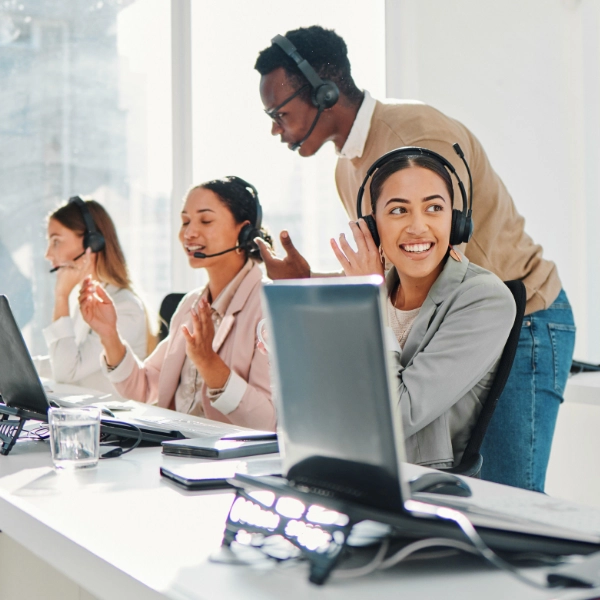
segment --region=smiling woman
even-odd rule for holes
[[[456,465],[460,460],[494,378],[498,362],[515,317],[514,300],[507,287],[494,274],[473,264],[450,245],[453,225],[453,190],[451,177],[444,164],[445,159],[430,152],[425,156],[407,151],[396,151],[374,172],[370,190],[373,215],[381,243],[378,249],[364,219],[350,225],[358,248],[355,252],[342,235],[339,245],[331,239],[333,249],[347,275],[384,274],[383,255],[392,266],[386,276],[388,296],[387,311],[389,324],[398,343],[393,350],[397,366],[398,408],[402,416],[408,461],[443,469]]]
[[[144,362],[139,361],[119,334],[114,306],[99,284],[88,277],[79,296],[83,318],[99,336],[104,349],[105,373],[121,395],[138,401],[156,403],[164,407],[246,427],[273,430],[275,426],[275,412],[272,402],[267,358],[256,347],[256,328],[262,317],[260,294],[262,275],[256,263],[260,258],[254,239],[260,237],[270,244],[270,238],[261,228],[261,210],[256,188],[238,177],[227,177],[194,187],[187,194],[181,214],[180,242],[192,268],[206,268],[209,280],[207,287],[186,294],[172,318],[169,335]]]

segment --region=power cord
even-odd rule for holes
[[[100,454],[100,459],[107,459],[119,457],[137,448],[141,443],[143,435],[141,429],[137,426],[131,423],[116,420],[106,421],[101,420],[101,424],[112,425],[116,424],[123,425],[132,429],[137,432],[138,435],[136,440],[130,448],[124,450],[122,447],[117,447],[101,455]]]
[[[470,544],[461,541],[438,537],[419,540],[406,546],[390,557],[385,558],[390,542],[389,538],[384,539],[375,557],[367,564],[361,567],[333,572],[332,576],[341,579],[348,579],[363,576],[378,570],[387,569],[400,563],[416,552],[430,547],[447,547],[480,556],[495,567],[508,573],[523,583],[537,589],[561,589],[565,586],[540,583],[522,574],[518,570],[495,553],[483,540],[469,519],[462,513],[456,510],[445,507],[430,505],[410,500],[409,511],[419,513],[424,513],[435,516],[441,519],[456,523],[468,539]]]

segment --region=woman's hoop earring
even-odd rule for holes
[[[458,262],[462,262],[462,259],[460,255],[453,247],[453,246],[449,244],[449,253],[450,255],[454,260]]]

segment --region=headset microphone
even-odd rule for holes
[[[86,251],[85,249],[83,252],[74,258],[73,258],[71,262],[75,262],[76,261],[85,255]],[[53,273],[63,267],[64,266],[60,265],[49,270],[49,273]]]
[[[264,234],[261,229],[262,223],[262,207],[259,200],[256,188],[251,184],[241,178],[234,176],[228,176],[227,179],[243,187],[254,201],[256,208],[256,215],[254,223],[248,223],[243,226],[239,232],[237,245],[217,253],[210,254],[206,254],[202,252],[194,252],[193,256],[200,259],[209,258],[222,255],[229,252],[240,249],[251,249],[256,247],[254,239],[258,237],[264,239]]]
[[[211,254],[207,254],[200,252],[194,252],[193,256],[196,258],[202,258],[200,259],[208,258],[221,255],[232,251],[236,250],[242,246],[237,245],[233,247],[217,253]]]
[[[294,151],[298,150],[302,145],[308,138],[312,133],[323,111],[322,107],[319,107],[317,114],[310,127],[308,131],[305,135],[300,141],[295,143],[291,146],[291,150]]]

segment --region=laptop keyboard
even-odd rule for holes
[[[180,418],[167,418],[156,416],[149,416],[137,417],[136,415],[135,419],[140,422],[166,429],[179,431],[183,434],[193,436],[194,438],[211,437],[220,437],[238,431],[243,431],[235,427],[235,431],[231,426],[226,427],[219,424],[208,423],[190,419]]]
[[[600,510],[577,504],[573,504],[541,494],[532,493],[523,498],[499,495],[485,498],[485,503],[478,504],[476,497],[468,501],[460,499],[444,497],[439,494],[423,494],[419,493],[412,496],[416,499],[421,499],[436,504],[459,510],[468,514],[479,514],[485,516],[491,516],[506,515],[515,519],[535,522],[553,527],[558,527],[590,535],[600,535]]]

